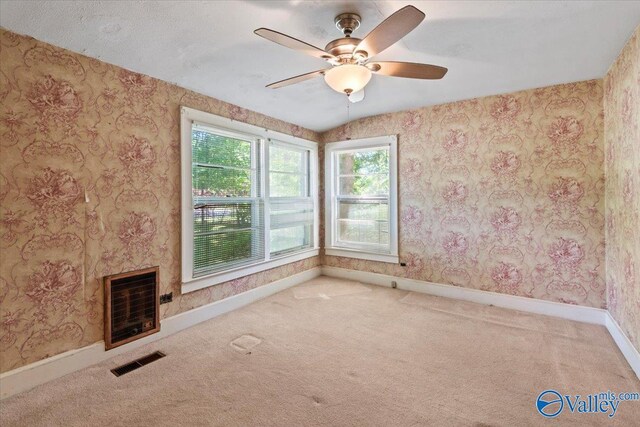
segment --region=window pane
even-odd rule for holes
[[[272,200],[271,207],[270,223],[272,229],[278,228],[282,228],[293,225],[301,225],[312,224],[314,219],[313,204],[313,200],[307,200],[296,202],[279,202]]]
[[[332,229],[336,234],[333,244],[358,250],[385,253],[390,250],[390,212],[389,199],[393,190],[390,186],[390,147],[386,145],[378,147],[339,151],[330,158],[337,162],[337,174],[333,185],[337,193]]]
[[[214,202],[210,203],[197,203],[194,208],[194,234],[199,235],[197,234],[227,231],[250,228],[252,224],[253,203],[249,202],[241,203],[218,203]]]
[[[389,174],[383,175],[351,176],[341,176],[339,179],[339,195],[367,196],[388,195],[389,191]]]
[[[194,236],[194,272],[201,270],[205,270],[206,272],[215,271],[215,266],[229,263],[233,261],[244,260],[251,258],[252,250],[252,231],[247,230],[206,236]]]
[[[312,243],[311,235],[313,227],[314,214],[313,209],[313,201],[309,198],[309,151],[290,148],[272,143],[269,148],[269,164],[270,172],[269,176],[270,194],[270,246],[272,255],[277,256],[281,254],[294,252],[311,247]],[[277,199],[284,197],[302,199],[296,201]]]
[[[386,245],[389,241],[388,225],[389,217],[389,209],[387,201],[363,200],[356,201],[339,201],[338,206],[339,240],[344,242],[374,244],[382,244]]]
[[[192,130],[192,183],[193,211],[194,277],[230,269],[264,259],[264,217],[262,203],[256,196],[258,192],[259,161],[252,156],[256,142],[252,142],[217,134],[213,131],[199,129],[196,125]],[[251,201],[236,200],[238,198],[253,198]]]
[[[258,201],[251,202],[218,202],[196,205],[194,212],[194,276],[227,269],[264,259],[264,233],[262,204]]]
[[[364,149],[359,151],[339,153],[339,175],[362,175],[379,174],[388,175],[389,171],[389,150],[387,147],[379,148]]]
[[[313,204],[313,200],[305,200],[294,202],[277,201],[277,199],[272,199],[270,220],[271,228],[270,236],[271,248],[271,253],[307,248],[312,246],[312,240],[311,236],[314,218]]]
[[[339,167],[338,188],[340,195],[366,196],[383,195],[389,194],[389,151],[387,147],[382,148],[364,149],[359,151],[339,153],[338,156]]]
[[[305,248],[310,246],[311,226],[307,225],[297,226],[277,229],[271,231],[270,240],[271,253],[273,254]]]
[[[308,150],[300,150],[278,145],[272,143],[269,148],[270,188],[270,193],[271,197],[306,197],[309,195],[308,182],[308,162],[309,154]]]
[[[370,201],[364,200],[362,201],[339,201],[339,218],[342,219],[365,220],[371,220],[388,221],[389,217],[389,209],[387,201]]]
[[[193,195],[196,197],[250,197],[252,186],[252,172],[249,170],[242,170],[193,166],[192,170],[193,182]]]
[[[307,197],[306,184],[306,178],[304,175],[300,175],[288,173],[276,172],[270,172],[270,197]]]
[[[308,152],[299,150],[291,149],[277,145],[271,144],[269,150],[269,167],[271,171],[290,172],[298,172],[306,175],[307,165],[307,158]]]
[[[389,224],[387,221],[356,220],[346,219],[338,219],[339,236],[339,240],[343,242],[389,245],[389,232],[388,228]]]
[[[204,163],[222,166],[229,166],[248,169],[251,168],[251,143],[247,141],[219,135],[210,132],[194,129],[192,132],[192,161],[195,163]]]

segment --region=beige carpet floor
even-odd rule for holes
[[[322,277],[133,351],[0,402],[1,426],[223,426],[246,425],[285,426],[321,425],[326,426],[498,425],[511,426],[540,425],[640,425],[640,402],[622,402],[612,420],[601,414],[571,414],[566,410],[553,420],[547,420],[537,413],[534,402],[541,391],[553,388],[563,393],[584,395],[609,390],[616,392],[640,391],[640,383],[603,327],[335,279]],[[156,350],[164,351],[168,356],[121,377],[115,377],[109,369]]]

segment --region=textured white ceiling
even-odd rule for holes
[[[367,87],[365,101],[351,105],[351,119],[423,106],[561,83],[603,77],[640,20],[640,1],[534,1],[412,1],[293,1],[0,1],[0,26],[44,41],[188,88],[213,97],[321,132],[347,121],[346,98],[326,86],[322,78],[275,90],[264,88],[267,83],[325,67],[324,62],[269,42],[253,34],[255,28],[266,27],[286,33],[320,47],[341,35],[335,28],[333,20],[338,13],[353,11],[363,16],[362,26],[353,36],[361,38],[387,16],[409,3],[426,12],[426,20],[402,41],[380,54],[376,59],[431,63],[449,68],[449,73],[441,81],[427,81],[375,76]]]

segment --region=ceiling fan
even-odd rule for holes
[[[419,25],[425,19],[425,14],[413,6],[409,5],[395,12],[381,23],[362,39],[351,37],[352,33],[360,26],[361,17],[354,13],[342,13],[335,18],[336,27],[345,35],[328,43],[324,50],[282,33],[265,28],[259,28],[253,32],[266,39],[295,50],[327,61],[332,67],[303,74],[269,84],[266,87],[275,89],[305,81],[323,75],[326,83],[337,92],[346,93],[352,102],[363,100],[364,94],[363,90],[370,80],[372,74],[419,79],[441,79],[448,72],[447,68],[427,64],[391,61],[370,61],[373,57],[398,41]]]

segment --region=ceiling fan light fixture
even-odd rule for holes
[[[447,72],[447,68],[434,65],[408,62],[386,61],[372,63],[367,61],[400,40],[420,24],[425,19],[425,14],[413,6],[408,5],[395,12],[367,34],[363,39],[352,37],[352,33],[360,26],[360,16],[354,13],[339,14],[335,19],[336,27],[343,32],[344,37],[330,41],[323,50],[310,44],[274,30],[259,28],[253,32],[259,36],[273,42],[311,56],[322,59],[334,67],[329,69],[322,69],[292,77],[269,84],[267,87],[275,89],[302,82],[323,75],[328,86],[337,92],[347,94],[352,101],[360,100],[364,94],[359,92],[367,85],[373,73],[378,75],[427,80],[435,80],[443,78]]]
[[[346,93],[348,94],[359,91],[367,85],[371,78],[371,71],[362,65],[348,64],[337,66],[325,72],[324,77],[326,83],[334,90],[340,93]]]

